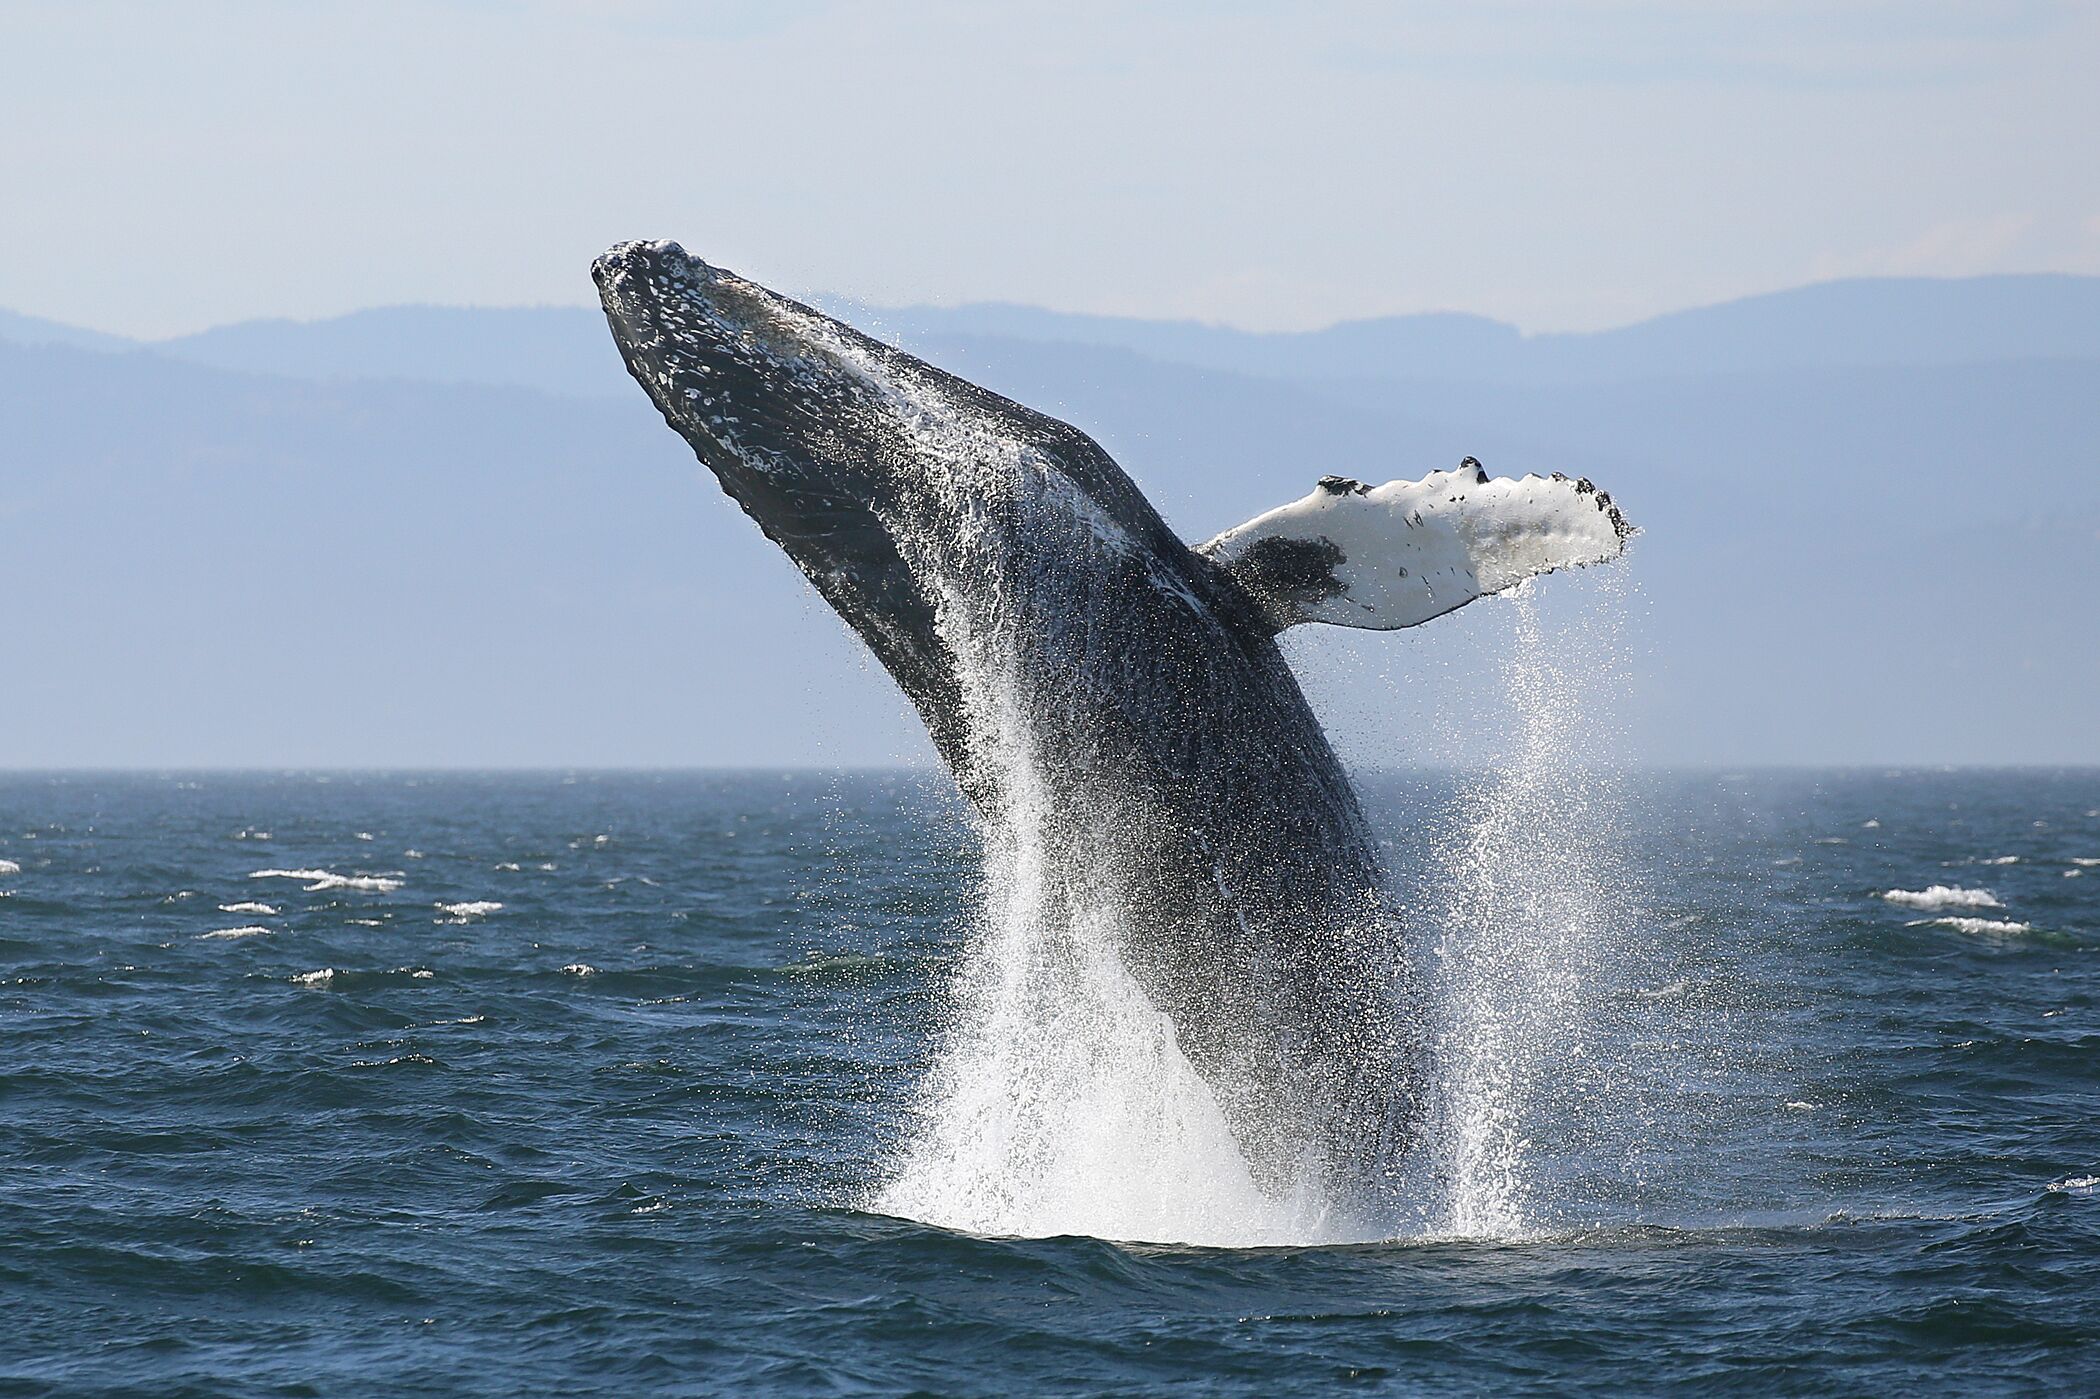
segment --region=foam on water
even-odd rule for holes
[[[320,892],[338,890],[385,893],[395,892],[402,887],[403,879],[396,875],[343,875],[320,869],[282,869],[273,868],[250,872],[251,879],[279,878],[305,881],[305,892]]]
[[[1945,928],[1971,935],[1988,936],[2006,936],[2024,934],[2034,930],[2029,923],[2007,920],[1998,920],[1976,917],[1951,916],[1912,922],[1905,926]]]
[[[1923,890],[1915,891],[1892,889],[1880,895],[1885,901],[1905,907],[1926,910],[1949,908],[2003,908],[2002,904],[1991,890],[1979,888],[1965,888],[1942,885],[1933,885]]]

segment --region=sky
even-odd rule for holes
[[[661,237],[788,290],[894,304],[1003,300],[1077,311],[1299,330],[1349,318],[1433,310],[1480,312],[1538,331],[1600,328],[1695,304],[1851,275],[2100,270],[2100,6],[2075,0],[1569,0],[1443,4],[1137,0],[943,4],[632,0],[0,1],[0,307],[119,333],[156,338],[257,316],[312,318],[386,304],[587,304],[589,258],[623,237]]]

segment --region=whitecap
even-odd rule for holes
[[[1882,825],[1878,819],[1870,819],[1861,824],[1863,829],[1877,829]]]
[[[341,875],[318,869],[272,869],[251,872],[250,879],[282,878],[306,881],[305,892],[317,892],[344,889],[365,892],[390,893],[402,888],[403,879],[396,875]]]
[[[2087,868],[2100,867],[2100,857],[2071,857],[2070,862],[2074,865]]]
[[[1911,927],[1940,927],[1972,935],[2015,935],[2032,931],[2032,925],[2024,922],[1958,916],[1916,921],[1905,925]]]
[[[324,968],[315,971],[293,975],[287,979],[294,985],[316,987],[324,987],[332,984],[338,974],[334,968]]]
[[[2020,863],[2021,857],[2017,855],[2005,855],[1981,859],[1978,863],[1990,866],[2002,866]]]
[[[594,967],[580,962],[566,965],[561,968],[562,973],[575,976],[584,977],[595,975],[598,970]]]
[[[2046,1190],[2057,1193],[2090,1193],[2100,1186],[2100,1175],[2084,1175],[2086,1176],[2069,1177],[2046,1185]]]
[[[505,906],[501,902],[479,900],[456,902],[439,902],[434,906],[449,916],[446,921],[463,923],[499,911]]]
[[[15,875],[21,873],[21,867],[18,862],[7,859],[0,859],[0,876],[9,875]]]
[[[253,901],[243,901],[218,906],[219,911],[226,913],[268,916],[278,916],[281,910],[265,903]]]
[[[1930,910],[1946,908],[2000,908],[2004,907],[1992,891],[1985,889],[1970,889],[1944,885],[1933,885],[1921,891],[1893,889],[1881,894],[1882,900],[1905,907]]]
[[[273,935],[274,929],[258,925],[248,925],[210,931],[197,936],[201,939],[214,939],[231,940],[259,936]]]

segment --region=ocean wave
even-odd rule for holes
[[[225,913],[276,916],[281,913],[279,908],[258,901],[243,901],[218,905],[219,911]]]
[[[18,874],[22,871],[19,862],[7,859],[0,859],[0,876]]]
[[[248,925],[210,931],[197,936],[201,939],[215,939],[230,940],[272,935],[275,930],[261,925]]]
[[[391,893],[401,888],[404,880],[397,875],[342,875],[319,869],[271,869],[250,872],[251,879],[282,878],[308,881],[305,886],[306,893],[344,889],[365,892]]]
[[[1933,927],[1944,928],[1972,935],[2016,935],[2033,931],[2031,923],[1973,917],[1952,916],[1940,918],[1916,921],[1905,925],[1911,927]]]
[[[1944,885],[1933,885],[1919,891],[1892,889],[1880,895],[1886,901],[1904,907],[1929,910],[1948,908],[2000,908],[2004,906],[1991,890],[1983,889],[1970,889]]]

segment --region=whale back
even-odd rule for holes
[[[1041,896],[1074,919],[1110,910],[1115,951],[1212,1091],[1258,1176],[1274,1187],[1350,1173],[1387,1154],[1411,1113],[1393,996],[1399,967],[1374,844],[1353,791],[1250,595],[1222,569],[1184,546],[1114,460],[1082,431],[975,386],[666,243],[625,243],[593,267],[610,325],[631,373],[728,492],[865,641],[916,707],[962,789],[993,833],[1021,831],[1051,857]]]

